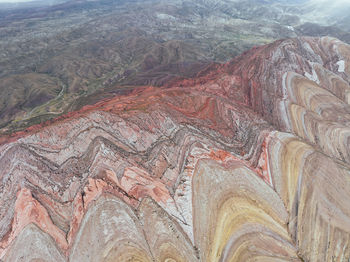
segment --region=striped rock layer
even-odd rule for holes
[[[350,261],[350,46],[328,37],[284,40],[246,52],[227,64],[210,68],[200,73],[197,78],[177,82],[163,88],[143,87],[129,94],[104,101],[54,121],[2,139],[0,150],[0,255],[2,261],[162,261],[166,262],[181,261]]]

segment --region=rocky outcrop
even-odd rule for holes
[[[347,261],[350,257],[350,196],[349,105],[350,47],[337,40],[325,37],[285,40],[250,50],[226,65],[210,67],[196,78],[170,84],[166,88],[143,87],[127,95],[114,97],[55,120],[3,138],[0,148],[0,256],[5,261],[271,261]]]

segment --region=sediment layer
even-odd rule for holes
[[[284,40],[246,52],[229,63],[203,71],[197,78],[173,83],[166,87],[144,87],[124,96],[118,96],[52,121],[3,138],[0,148],[0,256],[3,261],[268,261],[346,261],[350,259],[350,203],[349,100],[350,47],[335,39],[325,37]]]

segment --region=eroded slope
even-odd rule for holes
[[[166,88],[158,87],[146,87],[138,89],[127,95],[114,97],[60,119],[2,139],[3,143],[0,149],[1,207],[0,216],[1,256],[4,261],[27,261],[31,259],[47,261],[347,261],[350,257],[350,215],[349,100],[349,74],[350,46],[331,38],[302,38],[281,41],[249,51],[227,64],[203,71],[198,78],[174,83]],[[36,240],[28,245],[28,239]]]

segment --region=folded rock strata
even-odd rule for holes
[[[282,40],[269,45],[252,49],[225,65],[212,67],[200,73],[197,78],[177,82],[162,88],[142,87],[127,95],[103,101],[55,120],[3,138],[0,147],[0,256],[3,261],[259,261],[348,261],[350,257],[350,103],[350,47],[336,39],[325,37]]]

